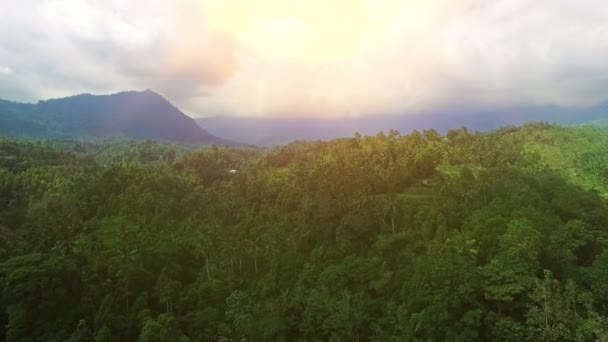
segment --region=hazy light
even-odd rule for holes
[[[212,29],[232,33],[244,44],[254,52],[271,57],[281,57],[309,61],[322,60],[333,60],[351,56],[380,38],[389,28],[397,23],[405,10],[424,5],[405,0],[246,0],[211,0],[206,6],[207,19]]]

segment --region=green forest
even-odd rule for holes
[[[608,341],[608,130],[595,127],[564,127],[543,122],[479,133],[463,128],[440,134],[432,129],[403,135],[397,131],[328,141],[296,142],[274,148],[194,147],[147,141],[102,142],[12,139],[0,139],[0,341],[20,342],[49,341],[177,341],[557,341]]]

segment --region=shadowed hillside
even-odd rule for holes
[[[102,96],[86,94],[64,98],[41,101],[36,104],[23,104],[0,100],[0,135],[45,138],[81,138],[88,137],[163,140],[193,144],[229,144],[229,141],[216,137],[198,126],[193,120],[158,94],[149,90],[141,92],[134,91]]]

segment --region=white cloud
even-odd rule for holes
[[[0,13],[4,13],[0,25],[0,64],[13,65],[20,73],[10,86],[4,79],[0,89],[12,88],[11,99],[31,101],[41,98],[61,96],[84,92],[105,93],[129,89],[153,88],[167,94],[179,104],[188,102],[191,97],[201,93],[201,88],[222,83],[234,71],[232,42],[215,33],[206,31],[201,23],[203,12],[197,1],[184,1],[175,6],[159,0],[108,0],[26,0],[19,2],[0,0]],[[1,93],[0,97],[10,97]]]
[[[193,115],[211,115],[219,113],[246,115],[299,114],[325,114],[355,115],[382,112],[404,112],[454,106],[512,106],[538,104],[582,106],[608,100],[608,64],[604,61],[608,51],[608,4],[595,0],[539,0],[535,1],[513,0],[430,0],[424,11],[417,7],[406,8],[399,23],[365,52],[340,61],[326,62],[311,62],[265,57],[242,47],[233,36],[210,31],[205,24],[205,0],[188,0],[176,2],[157,0],[0,0],[0,86],[0,96],[16,100],[28,100],[86,92],[104,93],[128,89],[155,88]],[[293,25],[295,19],[289,22],[277,21],[277,25]],[[336,26],[340,23],[340,15],[336,13]]]
[[[4,66],[0,65],[0,76],[9,76],[13,74],[13,70],[9,67],[8,66]]]

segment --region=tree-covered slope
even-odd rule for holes
[[[602,194],[606,186],[606,155],[600,131],[530,123],[486,133],[472,133],[464,129],[449,131],[445,136],[430,130],[403,136],[396,131],[371,137],[356,137],[325,142],[297,142],[267,150],[224,148],[191,149],[156,143],[95,144],[2,140],[0,146],[0,335],[8,341],[242,341],[460,341],[483,340],[510,341],[596,341],[608,338],[608,206]]]
[[[608,144],[608,129],[601,126],[588,124],[583,126],[567,127],[553,126],[551,130],[522,131],[517,139],[521,140],[527,150],[532,153],[536,153],[548,166],[570,181],[587,189],[598,191],[604,197],[608,196],[608,152],[606,148]]]
[[[51,138],[118,138],[164,140],[192,144],[227,144],[231,142],[216,137],[201,128],[190,118],[158,94],[148,90],[143,92],[126,92],[103,96],[97,96],[86,94],[66,98],[41,101],[36,104],[23,104],[0,100],[0,136]]]

